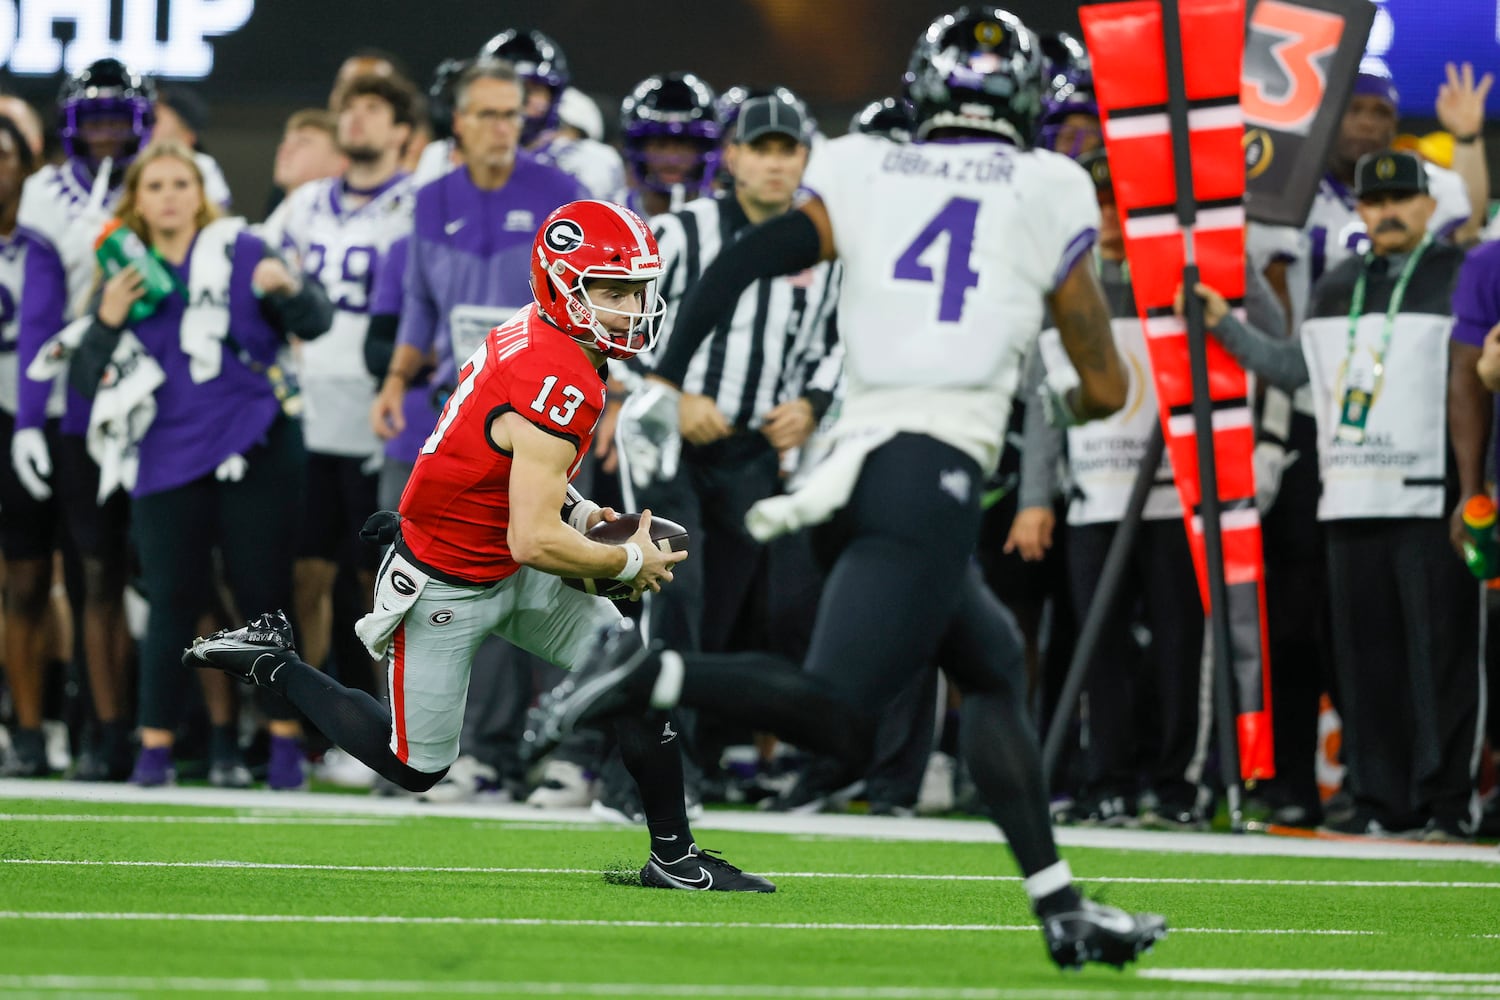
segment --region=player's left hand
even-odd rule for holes
[[[600,507],[589,514],[585,528],[585,532],[600,523],[605,521],[612,522],[620,519],[620,514],[611,507]]]
[[[1446,64],[1447,80],[1440,86],[1435,107],[1436,116],[1444,129],[1454,135],[1470,135],[1483,131],[1485,102],[1493,81],[1493,74],[1487,73],[1476,83],[1473,65],[1465,61],[1460,68],[1452,62]]]
[[[778,452],[800,447],[808,440],[816,426],[812,405],[806,398],[799,398],[779,404],[767,414],[760,429],[762,434]]]
[[[258,262],[252,274],[252,288],[257,295],[293,294],[299,289],[299,282],[281,260],[268,256]]]

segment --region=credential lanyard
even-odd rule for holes
[[[1432,237],[1428,233],[1411,253],[1400,274],[1392,293],[1385,317],[1380,347],[1375,359],[1373,374],[1377,387],[1384,374],[1384,361],[1392,339],[1396,317],[1400,310],[1408,285],[1421,258],[1432,242]],[[1366,297],[1368,270],[1373,255],[1366,254],[1365,266],[1361,271],[1353,291],[1349,316],[1348,346],[1345,364],[1347,371],[1355,358],[1358,323],[1363,316]]]

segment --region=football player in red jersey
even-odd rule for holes
[[[544,221],[533,246],[531,282],[535,303],[492,332],[459,371],[460,381],[422,450],[400,504],[400,532],[386,554],[375,589],[375,610],[356,627],[373,656],[389,654],[390,712],[363,692],[343,687],[297,658],[289,624],[280,612],[267,613],[243,628],[197,640],[183,657],[280,692],[344,750],[405,789],[421,792],[435,784],[457,757],[471,660],[482,639],[492,633],[569,670],[581,666],[601,631],[621,619],[612,602],[565,587],[561,577],[607,577],[630,582],[637,595],[672,581],[671,567],[687,554],[663,552],[650,543],[648,511],[636,535],[623,546],[602,545],[583,536],[588,527],[619,515],[579,497],[568,485],[589,448],[606,392],[597,370],[606,358],[625,358],[653,346],[664,307],[655,290],[662,268],[655,239],[638,216],[612,203],[579,200],[559,208]],[[664,888],[773,892],[774,885],[697,849],[685,814],[680,753],[663,714],[616,724],[622,756],[640,788],[652,841],[642,883]]]

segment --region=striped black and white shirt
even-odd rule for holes
[[[808,395],[819,417],[840,388],[844,356],[837,330],[837,301],[841,270],[836,262],[825,262],[797,274],[758,280],[744,292],[734,311],[697,350],[682,385],[683,392],[708,395],[737,430],[756,430],[771,409],[783,402]],[[665,268],[660,292],[668,305],[661,336],[653,354],[659,357],[666,349],[681,300],[721,250],[751,224],[733,195],[696,199],[677,212],[653,217],[649,222],[656,235]],[[647,369],[653,365],[652,355],[642,359]]]

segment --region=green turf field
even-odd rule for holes
[[[294,811],[298,798],[262,795],[263,807],[199,808],[153,804],[0,799],[0,997],[291,996],[577,996],[837,998],[938,998],[1146,996],[1500,996],[1500,855],[1474,848],[1476,861],[1388,860],[1217,855],[1160,850],[1065,849],[1079,880],[1112,903],[1167,913],[1173,930],[1155,952],[1125,974],[1098,967],[1066,976],[1050,966],[1008,855],[999,845],[699,830],[699,842],[780,884],[773,896],[670,892],[625,884],[644,860],[645,831],[604,825]]]

